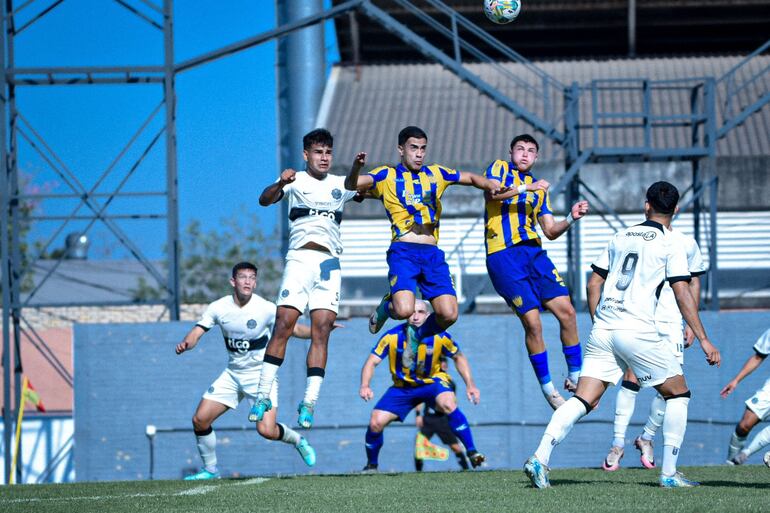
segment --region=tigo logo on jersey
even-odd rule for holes
[[[336,200],[340,199],[342,195],[342,193],[338,188],[334,188],[331,193],[332,197]]]
[[[257,324],[255,320],[253,319],[249,319],[247,322],[247,328],[252,329],[254,329],[255,328]]]
[[[283,289],[280,294],[281,297],[284,298],[288,297],[290,293],[288,290],[289,289]]]

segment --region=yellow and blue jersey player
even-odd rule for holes
[[[363,191],[382,201],[391,224],[392,240],[387,256],[390,290],[370,318],[370,331],[375,334],[381,329],[388,317],[401,320],[409,318],[414,312],[416,290],[419,286],[422,297],[430,301],[434,311],[418,329],[408,329],[408,336],[414,340],[421,340],[446,330],[456,321],[458,313],[456,294],[444,253],[437,246],[442,207],[441,198],[447,187],[455,184],[470,185],[490,193],[500,193],[502,188],[499,181],[490,180],[478,174],[458,171],[438,164],[424,165],[427,146],[427,135],[421,128],[409,126],[399,131],[398,140],[399,163],[396,167],[380,166],[366,174],[358,175],[365,162],[366,153],[359,153],[345,182],[346,189]]]
[[[547,238],[552,241],[565,233],[571,225],[588,213],[588,201],[580,201],[571,207],[570,215],[561,220],[554,220],[548,193],[549,183],[532,175],[531,170],[538,157],[539,145],[530,134],[522,134],[513,139],[510,146],[510,161],[497,160],[487,168],[486,177],[509,190],[500,194],[487,194],[485,216],[485,241],[487,252],[486,264],[490,278],[496,290],[518,316],[525,330],[525,341],[530,360],[546,400],[555,409],[565,401],[552,383],[541,325],[540,309],[549,309],[560,323],[561,340],[569,374],[565,382],[565,390],[574,391],[582,364],[582,358],[578,335],[575,310],[569,298],[569,292],[557,270],[544,249],[537,231],[538,224]]]
[[[414,344],[407,335],[408,326],[420,328],[428,317],[428,306],[423,300],[415,300],[415,310],[406,323],[401,324],[385,333],[373,348],[362,369],[359,396],[367,402],[375,396],[370,385],[376,366],[388,357],[393,384],[376,404],[372,412],[365,438],[367,461],[364,470],[376,470],[378,466],[378,456],[384,442],[383,432],[386,426],[396,420],[403,422],[411,410],[422,403],[446,415],[452,433],[462,441],[472,466],[477,467],[485,461],[484,455],[476,450],[471,430],[466,417],[458,407],[450,376],[441,367],[441,357],[452,358],[466,386],[467,397],[474,404],[478,404],[481,395],[473,380],[469,363],[449,333],[445,331],[425,338]]]

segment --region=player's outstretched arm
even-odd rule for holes
[[[485,191],[490,194],[499,195],[509,190],[509,188],[502,186],[499,181],[487,178],[478,174],[469,172],[460,172],[460,178],[456,183],[463,185],[469,185]]]
[[[688,283],[684,281],[678,281],[671,284],[671,286],[681,313],[687,323],[693,331],[697,339],[700,341],[701,347],[705,354],[707,362],[711,365],[715,365],[720,366],[721,360],[721,356],[719,351],[709,340],[699,317],[696,303],[689,289]]]
[[[550,240],[555,240],[568,230],[572,224],[585,216],[589,209],[588,201],[582,200],[573,205],[569,215],[562,220],[556,221],[552,215],[548,214],[544,214],[538,217],[538,221],[542,229],[544,235]]]
[[[296,171],[292,169],[286,169],[281,174],[278,181],[265,188],[260,196],[259,200],[260,206],[268,206],[277,202],[283,197],[283,188],[287,185],[295,181],[296,177]]]
[[[360,171],[363,167],[365,165],[367,153],[365,152],[359,152],[355,157],[349,173],[345,180],[344,185],[347,190],[357,190],[364,191],[370,189],[374,183],[374,178],[368,174],[361,176]]]
[[[476,386],[472,376],[469,362],[465,355],[459,352],[453,358],[456,368],[466,385],[466,393],[469,401],[473,404],[478,404],[480,400],[480,391]]]
[[[725,398],[732,393],[741,381],[759,367],[766,357],[755,353],[755,354],[749,357],[739,372],[731,381],[726,384],[720,392],[721,397]]]
[[[370,387],[371,380],[373,376],[375,368],[382,360],[374,354],[370,354],[367,359],[362,369],[361,376],[361,382],[359,392],[359,396],[365,401],[371,400],[374,396],[373,392]]]
[[[605,281],[603,277],[594,271],[590,277],[586,286],[587,300],[587,304],[590,316],[593,322],[596,311],[601,295]]]
[[[204,333],[205,335],[205,331],[201,326],[195,325],[188,333],[179,344],[176,345],[175,350],[177,355],[181,354],[186,351],[193,349],[197,344]]]
[[[535,182],[521,185],[515,188],[511,188],[503,192],[495,194],[487,192],[485,196],[487,200],[501,201],[507,199],[529,192],[541,191],[546,191],[550,188],[550,183],[543,179],[540,179]],[[497,182],[497,181],[490,177],[490,180]]]

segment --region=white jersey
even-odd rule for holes
[[[592,266],[594,272],[606,278],[601,297],[595,313],[594,327],[609,330],[635,330],[639,332],[655,332],[655,314],[658,297],[665,281],[673,282],[690,279],[685,250],[674,238],[669,236],[661,224],[651,221],[646,221],[616,234]]]
[[[758,354],[766,356],[770,354],[770,328],[764,334],[760,336],[753,347],[754,351]]]
[[[254,293],[248,303],[241,307],[236,304],[232,295],[225,296],[215,301],[208,306],[197,325],[207,331],[215,325],[220,326],[229,357],[228,368],[232,370],[239,370],[252,369],[260,367],[264,358],[265,350],[273,329],[277,306]]]
[[[295,181],[285,186],[283,191],[288,203],[290,225],[289,249],[298,249],[309,242],[313,242],[326,248],[335,256],[339,256],[343,250],[341,241],[340,228],[344,204],[356,197],[356,191],[346,190],[344,186],[345,177],[328,174],[323,180],[318,180],[306,172],[296,172]]]
[[[706,267],[701,254],[700,249],[696,241],[691,237],[681,232],[669,229],[668,234],[676,244],[682,245],[685,249],[687,257],[689,272],[692,277],[700,276],[706,272]],[[672,288],[666,283],[661,291],[655,315],[656,322],[675,323],[682,324],[682,316],[677,304]]]

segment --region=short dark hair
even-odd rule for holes
[[[239,270],[251,270],[255,272],[255,274],[258,273],[258,269],[252,262],[240,262],[233,266],[232,271],[232,277],[234,280],[237,276]]]
[[[657,214],[669,215],[673,214],[678,203],[679,199],[679,192],[675,186],[665,181],[659,181],[654,183],[647,189],[646,196],[646,200]]]
[[[529,134],[521,134],[514,137],[510,144],[510,149],[513,149],[514,145],[518,142],[523,141],[521,142],[531,143],[535,145],[538,152],[539,152],[539,145],[537,141],[534,137]]]
[[[321,128],[317,128],[306,134],[303,138],[303,149],[308,150],[315,144],[328,147],[333,149],[333,137],[328,130]]]
[[[400,131],[398,135],[398,146],[403,146],[409,138],[424,139],[427,141],[427,134],[421,128],[414,126],[407,126]]]

